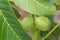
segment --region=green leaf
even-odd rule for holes
[[[20,8],[32,14],[39,15],[39,16],[42,15],[52,15],[56,14],[56,7],[54,5],[55,0],[14,0],[14,3]]]
[[[17,17],[18,18],[22,17],[21,16],[16,9],[18,8],[15,6],[14,2],[10,1],[10,4],[12,8],[15,13],[15,14]]]
[[[59,39],[55,36],[54,35],[50,35],[46,40],[57,40]]]
[[[22,17],[21,16],[16,9],[12,8],[15,13],[15,14],[17,17],[18,18]]]
[[[5,20],[1,17],[3,16],[0,16],[0,40],[1,40],[1,33],[2,25],[4,21]]]
[[[0,40],[31,40],[30,35],[29,37],[25,31],[24,31],[17,18],[15,14],[10,6],[10,2],[9,4],[8,0],[0,0],[0,11],[1,9],[0,14],[1,14],[0,19]]]
[[[55,32],[53,32],[50,36],[49,35],[47,39],[46,37],[46,40],[57,40],[58,36],[57,37]],[[43,32],[45,31],[41,31],[41,37],[47,36],[45,35],[50,31],[46,32],[48,31]]]
[[[58,37],[60,34],[60,27],[59,29],[60,25],[53,33],[54,34]]]

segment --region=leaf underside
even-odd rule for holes
[[[56,13],[56,7],[54,6],[55,0],[15,0],[14,3],[20,8],[30,13],[36,15],[40,15],[38,16],[43,15],[55,15]]]

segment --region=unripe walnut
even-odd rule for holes
[[[47,17],[41,16],[40,17],[36,17],[35,20],[36,28],[42,31],[48,31],[49,30],[51,26],[51,22]]]
[[[27,17],[23,19],[21,23],[23,27],[26,31],[30,31],[34,26],[34,22],[32,17]]]

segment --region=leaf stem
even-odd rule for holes
[[[33,34],[34,34],[32,38],[32,40],[40,40],[40,30],[36,29],[36,26],[35,21],[36,15],[31,15],[33,16],[34,24],[34,28],[33,32],[34,30]]]
[[[39,40],[40,38],[40,31],[38,30],[36,30],[33,36],[32,40]]]
[[[60,23],[58,24],[46,35],[43,39],[44,40],[49,36],[50,36],[50,35],[60,24]]]
[[[41,39],[44,40],[44,38]]]

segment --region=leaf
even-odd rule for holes
[[[60,27],[59,29],[60,25],[53,33],[54,34],[58,37],[60,34]]]
[[[1,17],[3,16],[0,16],[0,40],[1,40],[1,33],[2,25],[4,21],[5,20]]]
[[[21,16],[16,9],[12,8],[14,10],[15,14],[17,17],[18,18],[22,17]]]
[[[39,15],[39,16],[42,15],[55,15],[56,13],[56,7],[54,5],[55,0],[14,0],[15,5],[16,5],[20,8],[32,14]]]
[[[55,35],[58,35],[54,32],[49,36],[47,36],[49,37],[45,39],[48,40],[57,40],[58,38],[59,37]],[[45,37],[47,35],[45,34],[49,34],[47,33],[51,31],[44,31],[46,32],[42,31],[41,32],[41,37]],[[57,32],[56,29],[55,31]]]
[[[55,36],[54,35],[50,35],[46,40],[57,40],[59,39]]]
[[[15,14],[17,17],[18,18],[22,17],[21,16],[16,9],[18,8],[14,5],[14,2],[10,1],[10,4],[12,8],[15,13]]]
[[[27,34],[23,29],[21,25],[17,19],[17,18],[12,9],[9,2],[7,1],[9,0],[0,0],[0,11],[1,9],[0,14],[1,14],[0,19],[0,39],[3,40],[31,40],[30,36],[27,35]]]

